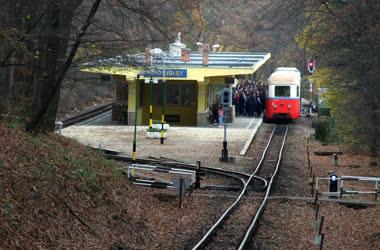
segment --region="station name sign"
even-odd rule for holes
[[[165,76],[169,78],[187,78],[187,70],[185,69],[165,69]],[[164,77],[164,70],[162,69],[151,69],[153,70],[143,72],[142,75],[145,77],[160,77],[160,78]]]

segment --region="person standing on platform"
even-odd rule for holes
[[[256,95],[256,103],[257,101],[256,110],[256,116],[259,117],[261,116],[262,110],[262,102],[259,95],[259,92],[257,92]]]
[[[240,111],[240,114],[243,116],[247,115],[246,114],[246,96],[243,91],[240,98],[240,104],[239,102],[240,108],[239,107]]]
[[[248,113],[250,117],[256,115],[257,107],[257,102],[256,98],[254,94],[251,94],[249,98],[249,103],[248,101],[249,106],[249,110]]]
[[[265,90],[263,87],[259,94],[261,103],[262,104],[261,109],[263,113],[264,111],[266,107],[265,108],[266,102],[266,95]]]
[[[122,110],[122,120],[123,124],[128,124],[128,108],[126,107],[125,106]]]
[[[235,95],[234,101],[233,105],[235,105],[237,114],[238,116],[242,114],[241,113],[240,107],[241,107],[240,103],[241,99],[240,97],[240,93],[237,92]]]
[[[224,123],[224,111],[221,105],[219,105],[218,108],[219,125],[219,127],[223,127]]]
[[[213,106],[211,105],[208,110],[208,118],[209,126],[213,126],[214,121]]]

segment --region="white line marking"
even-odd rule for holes
[[[247,140],[243,148],[240,153],[240,155],[244,156],[246,153],[251,143],[259,128],[262,123],[262,118],[258,119],[257,118],[257,122],[254,128],[253,129],[251,134]]]
[[[246,128],[244,129],[247,129],[251,126],[255,119],[256,118],[252,118],[250,122]]]

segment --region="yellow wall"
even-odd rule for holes
[[[129,80],[127,81],[128,85],[128,111],[131,112],[135,112],[136,105],[136,81],[134,80]]]
[[[209,84],[225,84],[225,76],[219,76],[217,77],[211,77],[207,78],[209,79]]]
[[[137,113],[137,123],[141,125],[142,117],[141,98],[141,88],[142,84],[144,84],[142,80],[134,79],[136,80],[129,80],[127,81],[128,87],[128,112],[135,112],[136,110],[136,93],[139,92],[140,98],[139,96],[139,101]],[[137,86],[139,89],[139,91],[137,91]]]
[[[174,123],[168,122],[172,125],[187,126],[197,126],[197,114],[196,116],[197,108],[197,98],[195,98],[196,102],[195,105],[189,105],[185,106],[181,105],[171,105],[169,104],[165,105],[165,114],[176,115],[180,115],[180,123]],[[142,83],[142,124],[147,126],[149,123],[149,94],[150,90],[149,88],[149,84]],[[153,120],[161,120],[162,109],[162,105],[153,105]],[[185,84],[194,84],[196,93],[198,92],[197,89],[196,82],[192,81],[183,81],[173,80],[171,81],[167,81],[167,84],[175,84],[179,82]]]
[[[202,81],[198,81],[197,101],[198,105],[197,110],[197,112],[203,112],[207,109],[206,102],[206,84]]]

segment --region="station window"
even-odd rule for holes
[[[290,86],[275,86],[275,96],[278,97],[290,97]]]
[[[180,85],[178,84],[168,84],[167,87],[167,93],[166,100],[167,104],[178,105],[180,104]]]
[[[166,104],[173,105],[193,106],[196,102],[195,95],[195,85],[193,84],[168,84],[166,90]]]
[[[110,82],[111,80],[111,75],[100,75],[100,78],[101,82]]]
[[[195,86],[192,84],[183,84],[185,85],[181,85],[180,91],[181,95],[181,105],[187,106],[192,105],[192,106],[195,105]]]
[[[159,84],[153,84],[153,92],[152,99],[153,105],[162,105],[162,85],[161,83]]]

